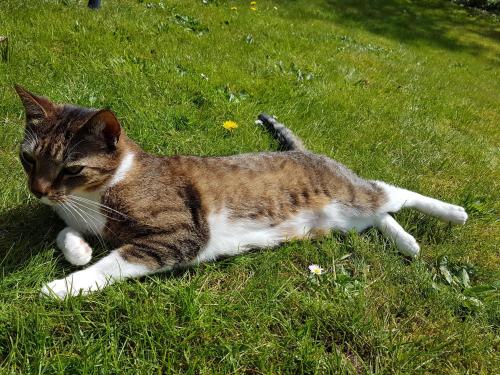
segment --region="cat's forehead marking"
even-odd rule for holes
[[[63,159],[64,150],[65,148],[63,143],[59,141],[52,144],[51,144],[49,149],[50,155],[54,160],[62,161]]]
[[[63,159],[65,148],[64,144],[59,137],[44,137],[37,139],[36,143],[29,140],[23,143],[22,147],[23,151],[29,152],[39,157],[46,158],[56,161],[62,161]]]

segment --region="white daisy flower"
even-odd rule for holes
[[[324,269],[322,268],[318,265],[314,264],[310,265],[308,267],[311,273],[316,275],[320,275],[324,273]]]

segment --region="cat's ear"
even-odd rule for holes
[[[104,140],[110,150],[114,150],[119,139],[121,132],[121,127],[116,117],[112,111],[107,109],[102,109],[93,114],[86,122],[84,125],[85,129],[95,136]]]
[[[15,89],[21,100],[25,108],[26,116],[28,121],[39,120],[50,117],[54,113],[56,106],[48,99],[44,97],[33,94],[29,92],[19,85],[14,85]]]

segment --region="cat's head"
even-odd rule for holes
[[[16,85],[15,88],[25,108],[26,116],[26,126],[24,136],[20,149],[20,156],[21,162],[28,176],[28,185],[31,192],[43,202],[47,204],[55,204],[63,202],[69,195],[81,192],[92,192],[103,188],[110,180],[119,164],[122,144],[120,141],[121,127],[114,114],[108,110],[97,110],[68,105],[59,105],[52,102],[47,98],[35,95]]]

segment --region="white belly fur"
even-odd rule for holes
[[[230,218],[230,212],[226,209],[211,213],[208,217],[210,235],[209,242],[197,257],[194,263],[214,260],[220,257],[235,255],[255,248],[272,247],[290,239],[307,237],[316,231],[325,232],[334,229],[344,232],[352,229],[361,231],[373,225],[374,215],[361,215],[354,209],[333,202],[318,211],[306,210],[297,213],[294,217],[272,227],[268,220],[234,219]]]

